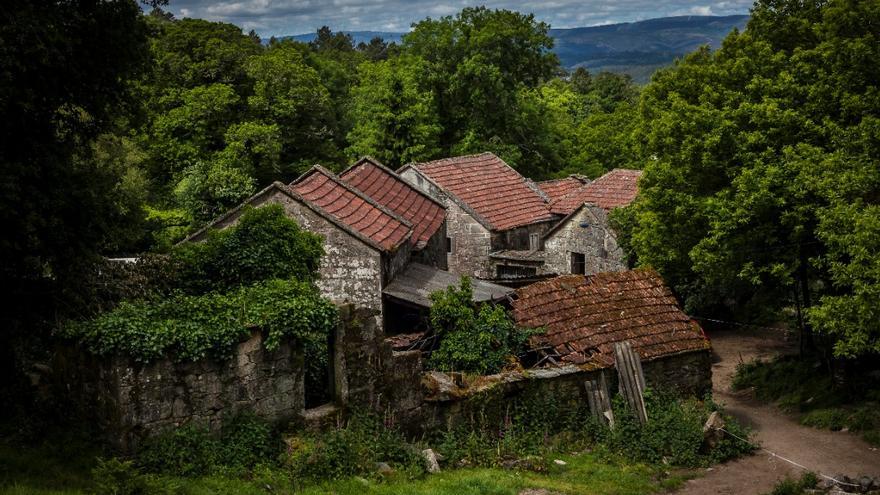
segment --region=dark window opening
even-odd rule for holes
[[[571,274],[585,274],[586,267],[585,258],[585,254],[581,253],[571,252]]]
[[[512,265],[497,265],[497,278],[513,278],[535,276],[537,272],[536,267]]]
[[[333,331],[324,341],[306,341],[304,348],[304,392],[305,408],[309,409],[317,407],[333,402],[335,389],[334,354],[334,341]]]
[[[453,242],[451,237],[446,237],[446,252],[448,253],[452,253],[453,249]]]

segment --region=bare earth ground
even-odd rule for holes
[[[752,429],[753,437],[762,447],[822,474],[833,476],[838,474],[880,476],[880,450],[871,446],[856,435],[846,432],[835,432],[802,426],[773,405],[765,405],[754,399],[748,391],[733,392],[730,386],[736,365],[741,361],[749,361],[757,357],[768,359],[778,354],[795,352],[791,345],[783,340],[781,333],[769,330],[749,331],[717,331],[709,335],[717,358],[713,368],[713,387],[715,400],[724,405],[727,412]],[[753,455],[711,468],[702,477],[688,481],[676,495],[756,495],[769,492],[777,481],[788,476],[799,477],[803,471],[760,450]]]

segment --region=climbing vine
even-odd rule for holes
[[[254,329],[262,329],[268,333],[263,345],[269,350],[275,350],[284,338],[301,342],[324,341],[335,323],[336,309],[332,303],[320,296],[311,284],[302,281],[273,279],[237,289],[227,293],[211,293],[199,296],[192,296],[179,293],[168,298],[155,301],[123,302],[115,309],[89,321],[69,323],[60,330],[62,336],[75,340],[96,355],[123,354],[141,362],[150,362],[166,355],[177,361],[194,361],[205,358],[226,359],[232,356],[236,344],[249,336]]]

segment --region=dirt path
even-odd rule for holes
[[[814,471],[833,476],[837,474],[880,476],[880,449],[874,448],[855,435],[845,432],[835,432],[804,427],[772,405],[766,405],[754,400],[748,392],[733,392],[730,386],[736,365],[741,361],[748,361],[757,357],[768,359],[780,353],[793,352],[790,345],[773,332],[765,331],[734,331],[716,332],[710,335],[717,360],[713,367],[713,386],[715,399],[724,405],[728,413],[753,429],[753,437],[762,447],[801,464]],[[756,495],[769,492],[777,481],[787,476],[798,477],[803,471],[762,451],[754,455],[711,468],[701,477],[688,482],[676,495]]]

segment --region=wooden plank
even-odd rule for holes
[[[644,376],[640,358],[633,349],[629,341],[625,341],[614,344],[614,356],[619,378],[619,387],[621,394],[635,414],[638,421],[642,424],[646,424],[648,419],[643,396],[645,388]]]
[[[587,394],[587,399],[591,414],[596,420],[603,424],[607,424],[613,428],[613,416],[607,387],[607,383],[604,376],[604,372],[600,372],[598,378],[585,381],[584,384]]]

